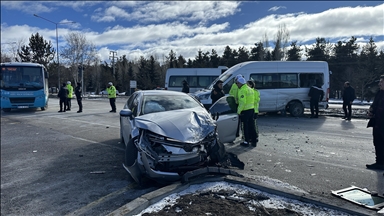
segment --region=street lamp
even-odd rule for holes
[[[77,23],[73,21],[65,22],[54,22],[50,20],[40,16],[36,14],[34,14],[34,16],[45,20],[54,24],[55,24],[56,28],[56,37],[57,49],[56,53],[57,51],[57,61],[58,65],[57,69],[58,77],[58,87],[59,89],[61,85],[60,82],[60,72],[59,57],[58,40],[58,24],[68,24],[72,23],[70,24]]]

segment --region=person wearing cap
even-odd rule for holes
[[[226,95],[225,94],[223,90],[223,81],[219,80],[214,84],[212,91],[211,90],[211,94],[212,104],[213,104],[222,97]]]
[[[238,97],[238,89],[239,89],[236,83],[238,78],[243,77],[240,73],[239,75],[238,75],[234,78],[234,82],[231,87],[229,93],[229,95],[231,95],[235,98],[236,104],[238,104],[238,100],[237,95]]]
[[[67,102],[67,106],[66,110],[69,111],[71,110],[71,101],[73,93],[73,88],[70,81],[67,81],[67,86],[66,86],[68,90]]]
[[[236,104],[238,104],[238,90],[239,88],[236,83],[238,78],[243,77],[241,74],[237,74],[239,75],[235,76],[234,81],[230,89],[229,94],[230,95],[234,97]],[[236,133],[236,137],[240,137],[239,136],[240,127],[242,126],[240,118],[239,117],[238,125]]]
[[[189,93],[189,86],[187,81],[185,80],[182,81],[183,89],[182,87],[182,92],[187,93]]]
[[[79,82],[77,82],[77,85],[75,89],[75,93],[78,105],[79,107],[79,111],[78,109],[77,113],[81,113],[82,111],[83,106],[82,105],[82,90],[81,83]]]
[[[114,87],[112,82],[109,82],[108,85],[107,89],[106,89],[108,93],[108,97],[110,102],[111,110],[110,112],[114,112],[115,114],[116,110],[116,103],[115,105],[116,97],[116,88]]]
[[[341,119],[351,120],[352,110],[352,104],[356,97],[355,95],[355,91],[352,87],[348,81],[347,80],[344,84],[344,90],[342,98],[343,98],[343,105],[344,117]]]
[[[248,80],[247,83],[248,86],[252,89],[253,89],[254,93],[254,122],[256,134],[256,143],[257,145],[259,134],[259,133],[257,121],[259,110],[260,94],[258,90],[256,88],[255,84],[252,80]]]
[[[239,89],[238,92],[238,105],[237,112],[240,117],[242,122],[243,122],[244,136],[244,141],[240,144],[244,146],[249,146],[249,141],[251,142],[252,146],[256,146],[256,141],[257,137],[256,136],[256,132],[254,122],[254,91],[247,85],[245,80],[243,77],[239,77],[236,82],[237,85]]]

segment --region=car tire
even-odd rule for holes
[[[304,111],[304,108],[302,104],[298,102],[292,102],[289,106],[289,111],[291,115],[295,117],[299,117],[299,116],[303,115]]]

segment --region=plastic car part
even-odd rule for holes
[[[349,201],[358,205],[371,209],[378,210],[384,207],[384,197],[380,196],[376,193],[372,193],[365,189],[360,188],[355,186],[351,186],[351,187],[335,191],[332,191],[332,194],[341,198]]]
[[[189,179],[200,175],[207,174],[218,174],[227,175],[231,175],[239,177],[243,177],[242,175],[236,172],[229,169],[222,168],[218,167],[204,167],[206,168],[201,168],[199,169],[187,172],[182,176],[181,182],[184,183],[189,181]]]

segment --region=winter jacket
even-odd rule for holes
[[[315,85],[311,87],[309,92],[308,95],[310,98],[311,96],[311,101],[314,102],[318,102],[323,100],[324,94],[324,93],[320,86],[316,85]]]
[[[250,109],[254,109],[254,91],[248,85],[244,84],[239,88],[238,93],[238,106],[237,113],[240,115],[242,111],[245,111]]]
[[[348,103],[353,102],[353,99],[354,101],[356,97],[355,94],[355,90],[350,86],[348,87],[347,87],[344,89],[343,100],[344,103]]]
[[[226,95],[225,94],[223,90],[217,86],[217,85],[216,83],[213,87],[212,92],[211,90],[211,94],[212,104],[213,104],[222,97]]]

